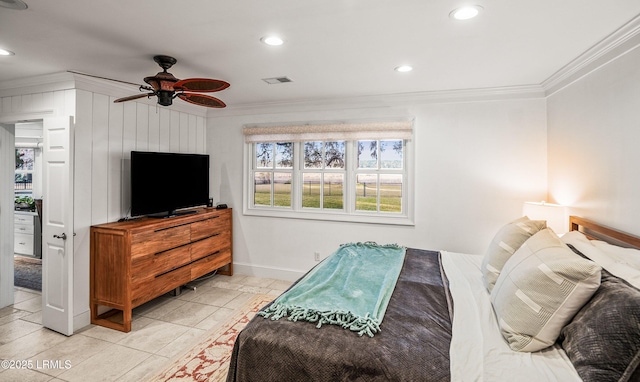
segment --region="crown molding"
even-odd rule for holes
[[[603,66],[640,46],[640,14],[631,20],[560,69],[540,84],[544,90],[547,97],[553,94],[583,77],[597,70]]]
[[[29,94],[39,93],[63,90],[73,89],[75,85],[73,77],[70,73],[64,72],[57,73],[30,77],[10,80],[0,82],[0,97],[8,97]]]
[[[522,85],[516,86],[470,89],[461,89],[377,95],[339,98],[316,99],[235,105],[227,106],[227,108],[208,111],[207,117],[220,117],[289,112],[316,111],[336,108],[345,109],[385,108],[390,107],[405,107],[415,105],[439,103],[455,103],[489,101],[515,99],[545,98],[544,91],[540,85]]]

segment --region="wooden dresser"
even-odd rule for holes
[[[224,267],[218,273],[232,276],[232,209],[217,210],[212,208],[204,208],[193,214],[163,219],[147,218],[91,226],[90,261],[90,297],[91,323],[127,332],[131,330],[132,309],[214,270]],[[113,308],[99,315],[99,306]]]

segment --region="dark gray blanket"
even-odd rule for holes
[[[335,325],[325,325],[318,329],[312,322],[293,322],[283,319],[275,321],[256,316],[239,335],[234,346],[227,381],[353,381],[450,381],[449,352],[452,329],[451,325],[453,308],[446,278],[440,264],[439,252],[408,249],[402,270],[381,326],[381,331],[372,338],[358,335]]]

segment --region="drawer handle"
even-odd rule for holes
[[[24,231],[27,229],[25,228],[19,228],[20,231]]]
[[[24,242],[21,242],[17,244],[21,245],[26,245],[26,243]]]

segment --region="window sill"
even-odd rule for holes
[[[263,209],[259,208],[244,208],[243,215],[248,216],[255,216],[277,218],[284,218],[310,220],[345,222],[350,222],[372,224],[414,226],[415,224],[411,217],[403,215],[392,215],[386,216],[377,214],[375,215],[363,213],[357,214],[351,214],[322,211],[299,211],[279,210],[271,208],[267,209]]]

